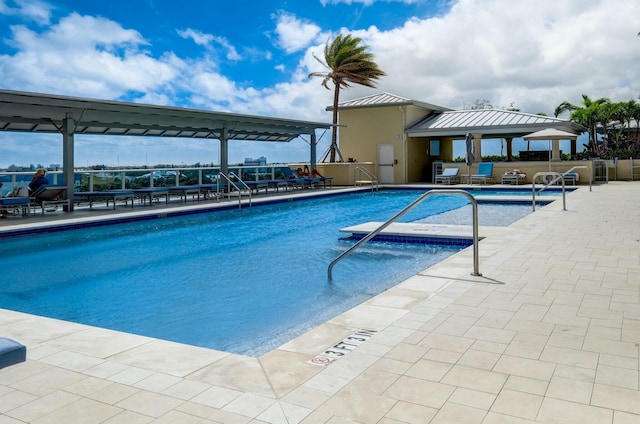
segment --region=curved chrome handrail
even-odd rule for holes
[[[474,269],[471,275],[478,276],[483,275],[479,272],[478,245],[478,210],[477,201],[474,196],[466,191],[457,189],[443,189],[441,190],[435,190],[426,192],[376,229],[372,231],[344,252],[331,262],[328,268],[328,279],[332,280],[332,270],[335,264],[350,254],[359,247],[374,237],[391,224],[427,198],[433,195],[454,194],[458,194],[466,196],[471,200],[473,219],[473,245]]]

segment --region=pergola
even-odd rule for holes
[[[317,161],[316,148],[317,140],[315,130],[331,128],[331,124],[318,122],[294,120],[183,108],[73,97],[6,90],[0,90],[0,131],[44,133],[60,133],[62,137],[63,161],[63,182],[68,185],[73,181],[74,167],[74,135],[79,134],[185,138],[219,139],[220,149],[221,172],[228,173],[228,140],[248,140],[272,142],[288,142],[303,135],[310,135],[310,161],[313,170]],[[73,192],[68,190],[68,196],[73,206]]]
[[[508,160],[512,160],[512,139],[518,137],[522,137],[530,133],[550,128],[574,134],[579,134],[587,130],[584,126],[573,122],[557,118],[514,111],[491,109],[480,109],[476,110],[465,110],[447,111],[431,114],[411,125],[406,130],[407,135],[415,137],[443,137],[464,139],[468,133],[474,136],[474,144],[476,155],[476,160],[480,160],[481,154],[481,139],[486,138],[504,138],[507,143],[507,154]],[[575,138],[573,138],[571,147],[572,155],[576,155],[576,147]]]

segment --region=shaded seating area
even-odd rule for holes
[[[40,207],[42,215],[47,211],[53,211],[57,210],[58,206],[64,206],[67,212],[69,209],[69,200],[64,198],[64,195],[67,189],[67,186],[42,186],[35,191],[35,192],[31,194],[30,201],[30,205],[34,210]]]
[[[435,176],[435,183],[451,184],[459,182],[459,168],[445,168],[441,174]]]
[[[485,184],[493,181],[493,162],[482,162],[478,164],[478,169],[476,174],[470,175],[470,183],[473,184],[475,180],[480,183]]]

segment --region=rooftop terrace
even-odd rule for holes
[[[27,362],[0,370],[0,423],[303,423],[307,424],[372,423],[640,423],[639,359],[640,329],[640,183],[616,181],[594,187],[592,192],[583,186],[567,196],[567,211],[563,211],[561,202],[554,202],[480,242],[480,277],[470,276],[472,253],[470,247],[261,357],[251,358],[4,310],[0,310],[0,334],[28,345]],[[376,334],[327,367],[310,364],[310,360],[363,327],[377,330]]]

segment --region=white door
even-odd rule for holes
[[[380,184],[394,184],[394,148],[393,144],[379,144],[377,151],[378,175],[378,179]]]

